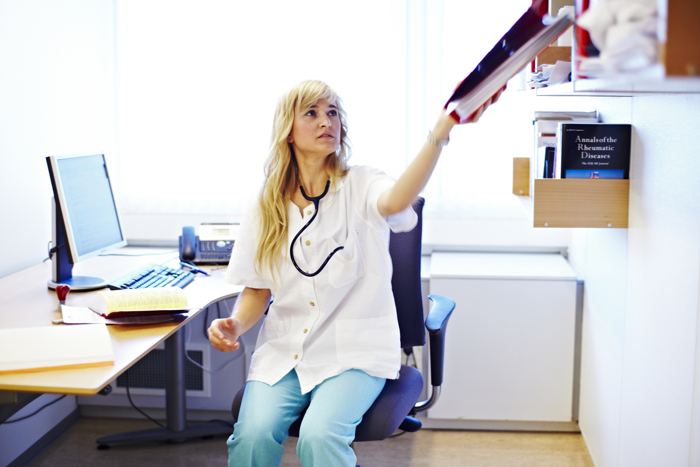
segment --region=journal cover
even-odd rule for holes
[[[561,178],[575,178],[628,179],[629,175],[631,139],[631,124],[577,123],[561,123],[558,130],[559,152],[557,172]]]

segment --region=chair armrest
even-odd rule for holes
[[[425,324],[429,334],[430,355],[431,385],[435,387],[441,386],[443,378],[444,350],[446,327],[450,316],[455,307],[455,301],[447,297],[439,295],[429,295],[429,298],[434,304],[426,320]]]

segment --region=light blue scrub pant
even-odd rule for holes
[[[280,465],[283,451],[282,443],[287,439],[289,427],[308,405],[308,409],[301,424],[297,452],[303,467],[355,466],[357,458],[350,445],[354,439],[356,426],[382,390],[386,379],[373,377],[360,370],[349,370],[324,381],[307,394],[302,395],[296,371],[293,370],[273,386],[257,381],[248,382],[243,396],[239,418],[227,443],[229,448],[229,467],[264,467]]]

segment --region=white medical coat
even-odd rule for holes
[[[386,218],[378,214],[377,203],[379,196],[396,182],[381,171],[368,166],[351,167],[346,177],[337,181],[335,192],[331,191],[321,200],[317,217],[294,244],[294,257],[299,267],[308,272],[316,271],[331,252],[338,246],[343,246],[316,277],[305,277],[296,270],[289,257],[289,247],[285,248],[280,259],[280,270],[275,284],[268,272],[260,275],[255,271],[254,262],[257,240],[259,210],[256,202],[250,205],[244,215],[225,278],[232,283],[249,287],[270,289],[274,298],[259,334],[248,378],[272,385],[295,368],[304,394],[325,380],[349,369],[359,369],[373,376],[390,379],[397,378],[401,362],[399,329],[391,285],[392,265],[388,249],[389,229],[396,232],[409,231],[417,224],[417,216],[410,206],[406,210]],[[303,218],[298,207],[290,201],[288,207],[289,224],[287,245],[314,214],[313,202],[303,209]]]

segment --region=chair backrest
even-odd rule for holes
[[[391,232],[389,248],[393,266],[392,286],[401,335],[401,348],[407,348],[417,346],[423,346],[425,342],[425,330],[423,304],[421,289],[421,256],[422,234],[422,216],[424,201],[423,197],[419,197],[411,204],[418,217],[418,222],[414,229],[408,232],[397,233]]]

